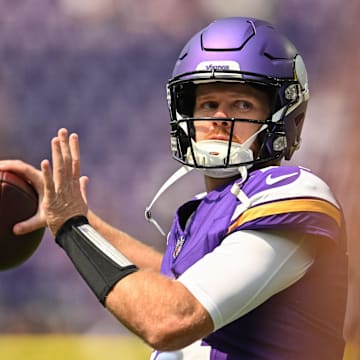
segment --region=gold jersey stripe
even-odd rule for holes
[[[318,212],[329,216],[336,221],[339,227],[341,226],[341,213],[339,209],[332,204],[326,201],[318,199],[293,199],[289,200],[285,200],[257,206],[249,209],[239,216],[239,218],[229,227],[228,232],[229,232],[247,222],[249,222],[262,217],[287,213],[298,212]]]

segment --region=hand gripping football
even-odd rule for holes
[[[0,171],[0,271],[16,267],[26,261],[34,252],[40,243],[44,233],[44,228],[39,229],[23,235],[15,235],[13,232],[13,226],[17,223],[31,217],[36,213],[38,206],[38,195],[34,188],[26,181],[14,173],[6,171]]]

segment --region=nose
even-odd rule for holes
[[[219,118],[227,118],[228,116],[227,112],[223,107],[219,107],[215,112],[213,115],[214,117]]]
[[[225,120],[225,118],[228,118],[228,115],[224,112],[226,111],[219,110],[214,114],[214,118],[212,121],[213,126],[229,127],[230,126],[230,122]]]

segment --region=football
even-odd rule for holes
[[[6,171],[0,171],[0,271],[7,270],[18,266],[24,262],[35,252],[43,237],[45,229],[44,228],[22,235],[15,235],[13,232],[13,227],[15,224],[33,216],[36,212],[38,207],[38,195],[34,188],[20,176],[14,173]]]

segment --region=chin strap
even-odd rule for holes
[[[175,173],[170,176],[167,181],[163,184],[154,197],[149,205],[146,207],[145,212],[145,219],[150,223],[154,225],[161,234],[165,237],[166,235],[165,231],[162,228],[156,220],[152,217],[151,210],[155,203],[162,194],[171,186],[182,177],[187,174],[193,170],[193,168],[186,166],[182,166],[182,167],[178,169]]]
[[[149,223],[153,224],[162,236],[166,237],[166,233],[160,225],[152,216],[151,210],[155,203],[162,194],[171,186],[182,177],[190,172],[195,169],[184,165],[171,175],[158,191],[150,203],[145,209],[145,218]],[[237,169],[241,176],[240,181],[235,182],[231,189],[231,193],[239,199],[243,203],[248,207],[250,202],[249,203],[249,199],[241,189],[241,185],[245,182],[248,176],[247,166],[241,166]]]
[[[245,207],[247,210],[250,206],[250,200],[249,198],[241,188],[243,183],[245,182],[248,176],[247,166],[243,166],[238,168],[239,173],[240,171],[241,176],[240,181],[235,181],[231,189],[231,193],[241,201],[241,202]]]

